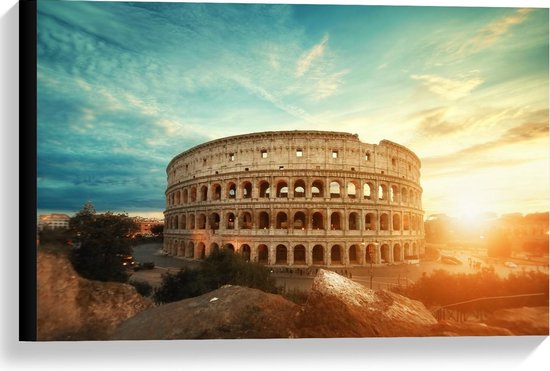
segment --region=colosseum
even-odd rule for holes
[[[193,259],[202,259],[216,249],[230,249],[241,254],[248,260],[272,266],[291,267],[325,266],[348,267],[370,264],[396,264],[419,258],[424,249],[423,209],[421,205],[420,160],[413,152],[401,145],[383,139],[379,144],[362,143],[357,135],[340,132],[312,131],[273,131],[247,134],[218,139],[196,146],[174,157],[167,167],[167,177],[164,249],[171,255]]]

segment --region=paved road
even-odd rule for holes
[[[430,274],[433,270],[441,269],[453,273],[477,273],[476,269],[469,265],[467,258],[480,259],[465,253],[457,253],[457,256],[465,263],[461,265],[451,265],[438,262],[423,262],[417,265],[402,264],[372,267],[372,289],[387,289],[394,285],[404,285],[416,281],[424,274]],[[162,243],[150,243],[134,247],[134,259],[139,262],[154,262],[157,269],[153,271],[141,271],[134,275],[135,278],[141,278],[158,284],[162,273],[169,271],[174,272],[181,268],[189,266],[196,267],[200,262],[182,259],[169,256],[163,256],[160,252],[162,248]],[[294,274],[274,274],[278,285],[286,290],[309,290],[313,277],[305,277]],[[548,267],[542,267],[535,265],[523,265],[516,268],[508,268],[502,263],[491,263],[497,274],[504,277],[513,272],[520,272],[524,270],[537,270],[548,273]],[[353,280],[370,288],[371,278],[371,271],[370,266],[362,267],[346,268],[347,272],[351,273]],[[336,272],[345,268],[335,268]]]

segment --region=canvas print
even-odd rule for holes
[[[37,7],[37,337],[39,341],[106,340],[235,339],[548,335],[548,192],[549,12],[546,8],[154,2],[39,1]]]

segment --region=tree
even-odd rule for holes
[[[216,289],[226,284],[230,284],[259,289],[266,292],[275,293],[277,292],[274,279],[269,275],[269,270],[265,267],[257,263],[246,262],[241,255],[236,254],[229,250],[224,249],[220,251],[215,250],[202,262],[200,268],[196,269],[183,269],[175,274],[167,274],[163,275],[161,286],[154,291],[153,298],[156,303],[166,303],[202,295],[203,294]]]
[[[125,214],[117,214],[110,212],[102,214],[97,214],[92,203],[88,201],[83,207],[69,222],[69,231],[74,236],[75,248],[71,256],[71,260],[76,271],[83,277],[95,280],[106,281],[126,282],[129,276],[122,262],[122,258],[132,254],[132,235],[138,228],[134,221]]]
[[[155,236],[159,237],[163,235],[164,225],[162,224],[156,224],[151,227],[151,233]]]

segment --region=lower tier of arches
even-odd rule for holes
[[[327,241],[260,241],[230,238],[197,239],[192,236],[187,237],[181,236],[165,236],[164,249],[167,253],[173,256],[191,259],[203,259],[216,250],[227,249],[240,254],[247,260],[267,265],[280,266],[362,266],[372,264],[399,264],[418,259],[424,252],[424,239],[403,239],[344,241],[333,240]]]

